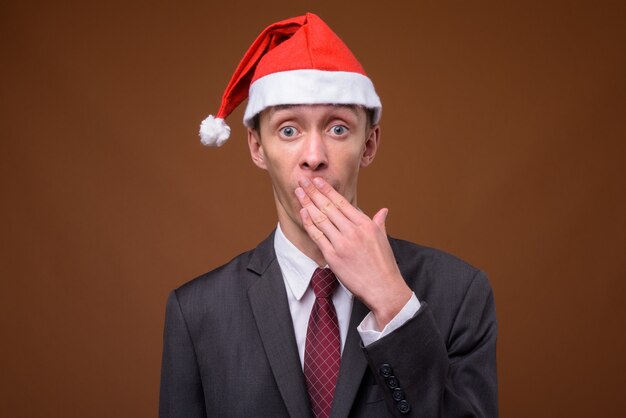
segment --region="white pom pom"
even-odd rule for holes
[[[222,118],[216,118],[212,115],[211,115],[201,122],[199,134],[203,145],[210,146],[222,146],[230,136],[230,128]]]

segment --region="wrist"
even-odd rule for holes
[[[380,331],[382,331],[385,327],[403,308],[411,298],[413,294],[410,288],[402,281],[403,286],[392,289],[390,288],[385,294],[375,306],[371,306],[370,308]]]

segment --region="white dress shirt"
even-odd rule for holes
[[[309,316],[315,301],[315,295],[309,284],[315,269],[319,267],[316,262],[307,256],[288,240],[278,224],[274,238],[274,245],[277,258],[284,279],[292,321],[302,367],[304,363],[304,354]],[[357,328],[364,345],[366,346],[394,331],[415,315],[420,307],[420,303],[414,293],[412,297],[398,314],[386,325],[382,331],[378,330],[374,315],[370,311]],[[340,284],[335,290],[332,299],[337,315],[340,334],[341,350],[343,351],[348,330],[353,301],[353,295],[343,284],[340,277],[336,277]]]

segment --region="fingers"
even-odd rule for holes
[[[332,245],[327,237],[315,224],[309,213],[309,209],[303,207],[300,211],[300,215],[305,229],[307,233],[311,238],[319,247],[323,254],[327,254],[332,249]]]
[[[297,188],[295,192],[302,207],[307,209],[315,225],[332,241],[338,237],[340,231],[344,230],[350,226],[350,221],[335,205],[332,201],[319,191],[315,185],[308,179],[302,179],[300,183],[302,187]]]
[[[299,183],[307,196],[321,213],[330,219],[334,226],[341,231],[360,225],[361,223],[369,221],[368,217],[357,209],[343,196],[339,193],[327,182],[320,178],[315,178],[311,181],[307,178],[302,178]],[[315,221],[316,217],[312,212],[311,215]]]
[[[386,229],[385,224],[388,213],[389,212],[387,208],[382,208],[384,209],[379,210],[373,217],[372,219],[381,230],[382,232],[386,234]]]
[[[304,190],[308,193],[312,194],[312,199],[317,202],[318,200],[324,204],[329,201],[332,203],[332,209],[338,209],[338,211],[331,212],[336,214],[340,211],[344,216],[340,218],[346,218],[358,226],[363,220],[368,220],[367,216],[362,213],[349,202],[327,182],[321,178],[317,177],[312,180],[313,184],[308,183],[311,185]],[[304,181],[308,181],[308,179],[303,179]]]
[[[300,187],[295,190],[295,193],[299,201],[307,215],[307,221],[310,220],[311,224],[315,226],[316,230],[310,228],[306,230],[314,241],[318,240],[317,231],[323,234],[331,241],[338,237],[339,231],[326,214],[321,210],[317,206],[308,194],[304,190],[304,189]]]
[[[388,210],[383,208],[371,219],[351,204],[327,182],[320,178],[314,178],[312,182],[307,178],[303,178],[299,181],[300,187],[296,188],[295,193],[302,207],[301,216],[306,231],[315,242],[333,245],[337,245],[346,235],[351,237],[355,230],[373,221],[381,232],[386,234],[385,223]]]

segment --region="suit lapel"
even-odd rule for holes
[[[287,296],[281,272],[274,251],[272,234],[258,246],[252,255],[248,269],[262,276],[248,289],[248,296],[260,336],[276,382],[290,416],[297,417],[311,417],[311,413],[304,376],[299,359],[297,346],[293,332],[293,326],[287,300]]]
[[[331,416],[333,418],[347,417],[351,409],[365,371],[367,366],[367,362],[360,346],[361,340],[356,328],[366,315],[368,311],[367,307],[355,297],[353,304],[349,327],[345,345],[342,353],[340,369],[332,407]]]

